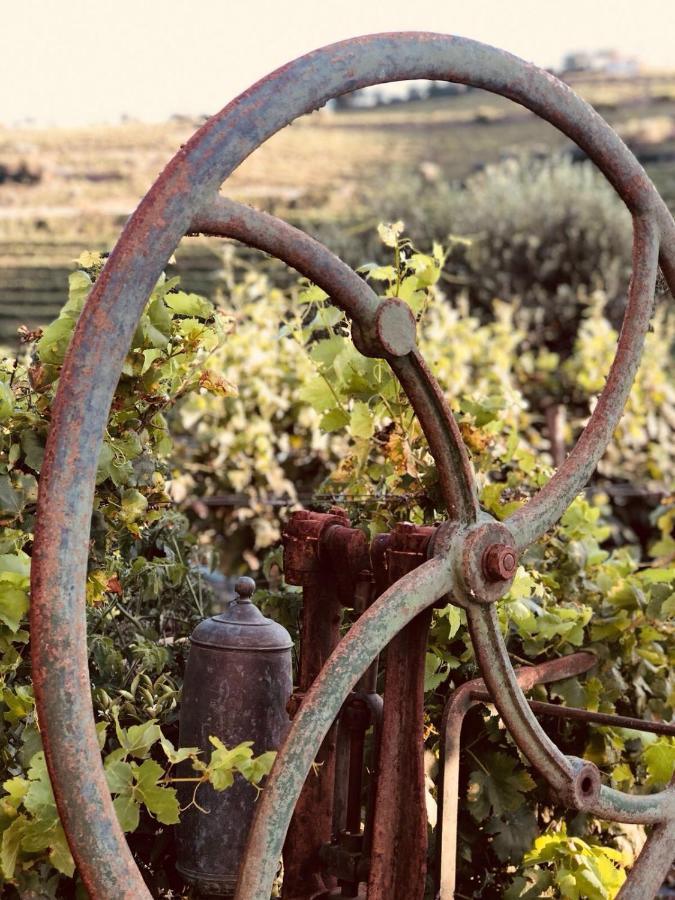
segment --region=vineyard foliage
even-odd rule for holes
[[[159,281],[139,325],[119,383],[99,463],[87,591],[93,697],[106,773],[120,820],[155,895],[167,896],[170,828],[180,816],[172,781],[173,764],[191,757],[196,778],[225,790],[237,773],[258,784],[268,770],[272,756],[253,757],[249,747],[215,748],[208,761],[189,748],[176,750],[176,712],[189,632],[209,608],[209,595],[193,564],[204,547],[215,548],[226,571],[270,572],[284,511],[310,495],[319,508],[339,501],[371,536],[400,520],[430,524],[443,518],[436,469],[418,424],[386,363],[361,356],[349,340],[350,325],[318,287],[304,283],[285,291],[234,255],[228,293],[217,304],[180,290],[175,280]],[[514,664],[526,664],[588,648],[598,660],[590,674],[536,689],[532,695],[571,705],[670,721],[675,703],[673,627],[675,623],[675,502],[672,496],[675,385],[667,362],[673,351],[673,323],[659,306],[647,342],[647,355],[612,446],[602,461],[595,491],[577,498],[555,529],[523,556],[512,590],[499,604],[500,623]],[[406,300],[417,318],[420,349],[440,379],[472,457],[483,506],[501,520],[551,477],[549,405],[574,397],[561,437],[569,448],[579,434],[603,384],[617,339],[601,290],[579,292],[578,326],[567,348],[533,344],[527,304],[494,299],[491,320],[444,292],[447,252],[439,243],[420,253],[397,221],[377,229],[388,259],[359,270],[377,292]],[[60,317],[41,336],[26,334],[26,358],[4,360],[0,383],[2,533],[0,551],[0,661],[3,713],[0,741],[4,794],[0,799],[0,866],[5,883],[24,897],[74,896],[76,878],[49,787],[31,693],[27,621],[29,568],[37,483],[59,370],[75,321],[102,260],[88,253],[71,277],[70,298]],[[613,898],[643,837],[641,829],[605,823],[559,808],[511,741],[491,707],[472,712],[465,729],[460,803],[459,892],[468,896]],[[675,761],[675,742],[623,729],[587,728],[557,720],[544,723],[563,751],[595,761],[610,785],[647,792],[667,784]],[[434,612],[427,654],[426,749],[437,759],[441,711],[449,691],[477,673],[463,612],[452,606]],[[628,481],[657,491],[646,534],[619,510],[612,489]],[[298,594],[280,581],[261,594],[266,607],[296,631]]]
[[[177,750],[177,705],[189,634],[208,609],[208,594],[191,562],[195,542],[185,517],[172,504],[166,490],[171,443],[165,417],[178,399],[196,390],[232,393],[235,388],[208,367],[209,356],[227,339],[232,320],[203,298],[179,292],[175,281],[161,279],[141,319],[118,386],[99,459],[87,581],[89,657],[98,734],[106,775],[118,819],[156,892],[164,891],[163,857],[168,851],[166,827],[180,819],[173,766],[189,759],[194,771],[195,803],[199,798],[199,785],[207,780],[218,790],[228,788],[237,772],[257,784],[270,768],[273,754],[253,755],[250,744],[228,749],[215,739],[208,759],[191,747]],[[0,749],[3,795],[0,799],[0,881],[5,887],[2,896],[65,897],[78,890],[73,861],[58,818],[42,750],[30,679],[30,637],[27,626],[30,555],[37,486],[59,370],[79,312],[102,263],[97,253],[82,255],[79,269],[71,275],[69,298],[58,319],[40,335],[24,334],[26,355],[3,361],[0,385],[0,493],[2,509],[0,540],[0,661],[2,716]]]

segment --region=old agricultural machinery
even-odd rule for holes
[[[620,894],[622,900],[644,900],[655,895],[675,856],[675,788],[644,796],[622,793],[606,786],[594,764],[563,755],[543,730],[522,688],[586,669],[591,661],[584,654],[517,672],[512,668],[497,621],[494,603],[508,591],[521,552],[553,526],[589,478],[612,435],[628,395],[649,326],[659,265],[672,291],[675,287],[675,222],[637,160],[602,118],[556,77],[506,53],[466,39],[426,33],[380,34],[335,44],[302,57],[264,78],[204,124],[166,167],[130,219],[83,309],[61,376],[41,481],[32,573],[32,653],[36,700],[48,765],[62,822],[84,883],[95,900],[150,897],[120,830],[103,774],[94,726],[87,668],[84,589],[96,465],[111,401],[134,330],[150,293],[180,239],[196,233],[232,238],[274,255],[323,288],[351,320],[353,340],[361,353],[386,360],[399,380],[423,428],[437,467],[447,518],[433,530],[404,525],[369,547],[339,509],[324,514],[301,510],[290,519],[285,536],[288,577],[303,586],[305,645],[290,726],[256,810],[236,888],[237,900],[268,900],[285,841],[288,896],[328,896],[334,888],[318,883],[316,859],[343,895],[402,900],[422,896],[426,849],[420,781],[420,658],[431,608],[443,597],[464,609],[482,679],[465,687],[446,713],[443,837],[438,868],[440,896],[451,898],[454,884],[453,789],[461,717],[470,704],[490,699],[523,754],[562,803],[606,820],[644,824],[650,835]],[[396,298],[378,299],[367,284],[317,241],[278,219],[219,196],[219,186],[252,151],[289,122],[341,94],[370,85],[406,79],[434,79],[471,85],[506,96],[544,118],[570,137],[601,170],[630,210],[634,221],[633,270],[625,316],[614,361],[601,396],[578,443],[546,486],[502,524],[480,509],[469,457],[444,396],[416,347],[416,322],[407,305]],[[370,727],[376,730],[381,780],[374,782],[364,822],[359,801],[363,734]],[[388,646],[383,705],[374,692],[373,666]],[[340,608],[347,603],[362,613],[338,643]],[[252,586],[241,585],[240,602],[244,607]],[[318,756],[320,777],[307,779]]]

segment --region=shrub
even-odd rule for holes
[[[570,352],[583,310],[584,300],[600,289],[607,297],[606,314],[616,328],[623,312],[631,262],[631,222],[629,213],[605,178],[589,163],[576,164],[570,158],[519,158],[507,159],[471,175],[462,186],[423,176],[394,178],[378,186],[364,200],[367,209],[391,218],[403,218],[413,242],[425,247],[436,241],[449,245],[448,263],[441,280],[452,300],[464,294],[483,321],[489,317],[495,299],[505,299],[528,311],[526,322],[534,347],[542,344],[566,357]],[[355,266],[362,263],[364,251],[381,259],[381,249],[363,233],[354,233],[343,226],[318,225],[320,238]]]
[[[178,810],[171,782],[176,709],[187,637],[208,602],[192,562],[200,543],[218,542],[228,569],[258,566],[279,538],[279,507],[320,492],[319,506],[339,500],[372,535],[405,518],[423,524],[443,517],[435,468],[418,425],[386,363],[360,356],[349,340],[349,323],[312,284],[282,292],[247,266],[238,266],[222,308],[178,291],[175,281],[160,281],[141,321],[119,385],[100,460],[88,585],[91,669],[102,748],[118,812],[157,895],[170,889],[170,837],[162,826],[176,821]],[[603,492],[575,500],[557,528],[524,556],[511,592],[498,604],[501,624],[512,659],[543,660],[589,646],[599,659],[590,675],[537,690],[537,696],[591,708],[670,720],[675,696],[670,671],[675,603],[675,506],[667,494],[654,515],[650,557],[616,525]],[[379,229],[389,259],[363,268],[363,275],[383,295],[397,294],[411,305],[418,320],[420,346],[446,391],[473,459],[483,507],[503,519],[550,477],[549,437],[541,398],[574,398],[564,438],[574,440],[602,383],[615,338],[598,293],[587,307],[566,362],[546,348],[533,346],[527,315],[498,300],[492,321],[485,320],[462,299],[451,302],[441,288],[446,257],[439,245],[429,255],[416,251],[397,224]],[[73,892],[72,865],[48,788],[32,701],[25,620],[35,490],[56,379],[73,326],[101,260],[88,254],[71,280],[71,297],[61,316],[40,338],[28,334],[33,360],[4,360],[0,381],[0,495],[3,499],[0,622],[4,731],[0,742],[5,794],[0,799],[0,861],[6,885],[59,898]],[[459,890],[466,896],[521,896],[571,877],[580,896],[613,896],[628,857],[622,827],[587,819],[557,807],[489,710],[470,716],[463,758]],[[663,442],[658,417],[673,425],[673,383],[668,368],[642,367],[619,431],[619,444],[602,460],[603,476],[672,482],[673,441]],[[648,791],[668,781],[675,756],[673,741],[556,720],[550,731],[564,751],[594,760],[613,786]],[[462,611],[452,606],[435,612],[427,652],[428,750],[437,755],[441,712],[449,691],[477,673]],[[668,359],[674,335],[665,315],[658,315],[649,338],[649,359]],[[266,601],[289,623],[297,614],[297,594],[281,584]],[[135,790],[142,767],[160,793],[147,803]],[[612,866],[605,893],[588,893],[591,874]],[[270,759],[251,765],[245,753],[238,771],[258,778]],[[209,502],[224,494],[234,504],[211,518]],[[170,497],[197,516],[198,538]],[[214,773],[218,755],[196,781]],[[279,561],[276,551],[266,560],[265,572]]]

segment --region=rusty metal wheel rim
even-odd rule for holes
[[[589,460],[604,449],[631,385],[648,322],[658,257],[671,289],[675,284],[675,223],[637,161],[607,124],[568,88],[547,73],[508,54],[469,40],[438,35],[410,33],[372,36],[325,47],[286,66],[259,82],[204,125],[166,168],[130,220],[83,310],[63,368],[41,480],[33,561],[31,625],[36,704],[59,811],[85,885],[95,898],[150,897],[118,826],[102,770],[94,728],[87,672],[84,591],[95,466],[113,393],[136,323],[155,282],[181,237],[215,209],[218,185],[258,146],[288,122],[343,92],[386,81],[427,78],[468,83],[507,96],[534,111],[570,136],[602,170],[632,212],[635,223],[633,303],[622,332],[618,368],[603,395],[608,397],[573,464],[561,468],[549,487],[506,523],[519,551],[553,524],[587,478],[574,469],[580,455]],[[439,555],[392,587],[349,633],[310,693],[266,789],[249,846],[264,853],[262,865],[249,856],[238,887],[241,900],[268,897],[296,788],[284,779],[283,759],[290,762],[300,786],[320,741],[324,719],[338,710],[350,686],[376,654],[411,617],[457,585],[457,529],[439,544]],[[389,360],[419,413],[426,408],[425,432],[441,470],[441,482],[450,517],[465,532],[482,525],[467,457],[444,401],[416,351]],[[557,779],[569,783],[575,776],[556,747],[547,745],[523,702],[489,605],[467,602],[471,630],[488,686],[497,688],[499,710],[516,734],[522,729],[532,762],[553,759]],[[601,807],[606,817],[662,823],[649,853],[662,862],[672,843],[671,792],[640,799],[606,791]],[[352,296],[347,289],[351,282],[342,270],[328,287],[373,343],[377,303],[361,291]]]

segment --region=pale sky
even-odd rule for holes
[[[123,114],[150,121],[162,120],[174,113],[195,114],[214,113],[260,77],[302,53],[344,38],[377,31],[426,30],[462,35],[498,46],[543,66],[557,66],[566,51],[613,48],[634,56],[650,66],[675,69],[675,0],[375,0],[112,0],[4,0],[1,7],[0,56],[0,124],[14,124],[30,119],[39,124],[68,125],[118,121]]]

